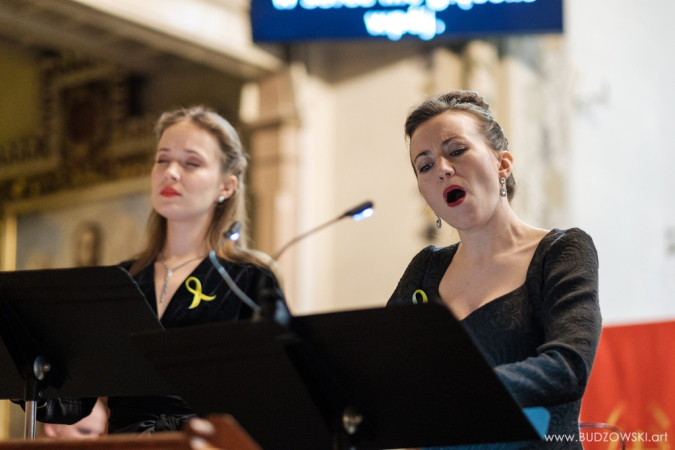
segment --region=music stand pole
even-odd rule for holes
[[[25,415],[24,438],[25,440],[35,439],[36,433],[37,401],[44,396],[39,384],[44,378],[47,372],[51,371],[51,366],[41,355],[35,358],[32,369],[26,376],[26,383],[24,399],[25,399]]]

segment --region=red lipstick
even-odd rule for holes
[[[444,199],[449,207],[455,207],[459,205],[463,202],[466,197],[466,192],[464,188],[458,185],[452,185],[443,190],[443,195]]]
[[[166,197],[175,197],[180,195],[178,191],[171,187],[167,186],[161,190],[160,195]]]

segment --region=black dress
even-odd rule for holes
[[[168,305],[160,321],[165,329],[215,322],[230,322],[252,318],[253,310],[245,305],[230,289],[207,257],[185,278]],[[111,397],[108,401],[110,412],[108,433],[137,432],[172,431],[180,429],[182,421],[195,416],[190,407],[178,396],[136,396],[132,397]],[[259,301],[260,293],[264,290],[282,295],[276,279],[270,270],[253,264],[232,263],[219,259],[240,289],[255,301]],[[84,399],[52,399],[38,407],[38,421],[54,423],[74,423],[91,413],[96,399],[82,398]],[[152,309],[156,313],[156,292],[154,278],[154,264],[151,264],[134,277]],[[127,270],[131,267],[132,261],[119,264]]]
[[[518,449],[583,449],[579,439],[578,421],[582,396],[589,377],[601,330],[601,318],[598,301],[598,258],[592,239],[580,229],[575,228],[567,230],[552,229],[539,243],[528,268],[525,283],[518,288],[476,309],[461,322],[472,336],[499,377],[522,407],[545,406],[551,415],[547,436],[571,436],[574,442],[547,442],[517,443],[456,447],[451,448]],[[443,248],[429,246],[416,255],[408,267],[387,305],[413,304],[413,293],[420,288],[425,292],[430,302],[442,303],[438,289],[442,278],[453,258],[459,244]]]

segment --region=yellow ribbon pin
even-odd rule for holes
[[[189,309],[195,309],[200,304],[201,300],[208,301],[214,300],[217,296],[208,296],[202,293],[202,286],[200,281],[195,277],[190,277],[186,280],[185,285],[189,292],[193,293],[194,295],[192,303],[189,307]],[[193,288],[190,284],[193,280],[195,287]]]
[[[428,303],[428,299],[426,294],[423,290],[419,289],[413,293],[412,299],[413,303],[413,304],[417,305],[418,303],[417,296],[418,292],[421,296],[422,298],[422,303]]]

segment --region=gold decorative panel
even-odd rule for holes
[[[0,202],[15,201],[39,197],[66,189],[82,188],[104,182],[141,176],[147,173],[154,144],[152,129],[154,118],[137,109],[140,78],[111,64],[97,62],[74,55],[51,54],[42,58],[39,65],[40,93],[40,126],[32,133],[8,142],[0,142]]]

